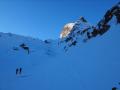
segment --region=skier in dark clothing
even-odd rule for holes
[[[22,68],[19,69],[19,74],[23,73],[22,72]]]
[[[18,73],[19,69],[17,67],[16,72],[16,76]]]
[[[16,75],[21,75],[22,72],[22,68],[17,68],[16,71]]]

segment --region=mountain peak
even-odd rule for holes
[[[67,35],[68,37],[68,35],[71,31],[72,30],[74,25],[76,24],[74,23],[67,23],[63,28],[61,34],[60,33],[60,38],[65,38]]]
[[[87,22],[87,20],[82,16],[81,15],[80,20],[83,22]]]
[[[84,41],[82,42],[86,42],[86,41],[95,37],[99,35],[100,36],[107,32],[107,31],[111,29],[112,25],[120,24],[120,2],[108,10],[107,11],[104,16],[97,24],[97,25],[94,26],[90,25],[84,17],[80,17],[74,24],[72,27],[72,29],[71,27],[68,33],[67,31],[67,33],[64,38],[64,39],[61,40],[61,42],[65,42],[66,43],[64,48],[65,48],[66,51],[69,47],[76,45],[79,41],[80,40]],[[115,23],[110,24],[113,19],[115,19],[114,22]],[[65,32],[68,30],[63,30],[63,32]]]
[[[74,29],[74,27],[75,29],[78,25],[80,29],[80,26],[82,28],[90,26],[89,25],[87,22],[87,21],[82,15],[77,21],[73,23],[69,23],[65,24],[60,35],[60,39],[61,37],[62,39],[68,36]]]

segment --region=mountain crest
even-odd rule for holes
[[[64,49],[66,50],[70,47],[75,45],[80,41],[82,40],[84,42],[88,41],[88,40],[93,38],[99,35],[101,36],[102,35],[108,31],[108,29],[109,31],[112,25],[110,23],[112,19],[115,19],[113,18],[114,16],[116,20],[115,24],[120,24],[120,2],[114,6],[106,12],[103,18],[98,22],[96,26],[93,26],[88,23],[87,20],[84,19],[84,17],[80,17],[75,23],[73,27],[70,31],[69,34],[68,34],[61,40],[62,44],[63,42],[66,43]],[[64,33],[64,30],[63,31]]]

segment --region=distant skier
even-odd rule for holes
[[[19,74],[23,73],[22,72],[22,68],[19,69]]]
[[[16,75],[18,75],[18,73],[19,69],[17,67],[16,71]]]
[[[22,68],[17,68],[16,71],[16,75],[21,75],[22,72]]]

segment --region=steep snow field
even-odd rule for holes
[[[0,90],[54,90],[111,90],[111,88],[115,86],[115,87],[119,88],[120,86],[118,83],[120,82],[120,43],[119,39],[120,37],[119,26],[113,26],[111,30],[107,33],[101,37],[96,38],[86,43],[80,43],[76,45],[78,46],[71,47],[66,53],[65,50],[61,47],[63,46],[58,44],[58,40],[53,41],[51,40],[47,40],[50,42],[39,41],[41,40],[34,39],[27,37],[18,36],[13,34],[10,34],[0,33],[0,86]],[[26,50],[25,50],[18,45],[24,43],[29,47],[30,51],[29,55]],[[16,68],[20,68],[21,66],[22,70],[22,74],[20,75],[16,75]]]

